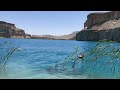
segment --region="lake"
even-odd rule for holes
[[[67,57],[73,53],[76,49],[78,46],[80,49],[80,53],[83,53],[87,51],[95,46],[96,42],[90,41],[84,41],[66,40],[51,40],[33,39],[11,39],[1,38],[0,41],[0,43],[7,42],[5,41],[12,43],[9,45],[7,45],[0,51],[1,57],[11,48],[16,47],[20,49],[20,51],[17,51],[13,53],[6,64],[5,70],[0,73],[0,78],[14,79],[18,78],[19,79],[80,79],[99,78],[119,78],[119,73],[118,76],[112,75],[112,73],[110,73],[110,76],[106,76],[104,73],[96,74],[85,73],[72,71],[71,69],[66,70],[62,70],[58,71],[59,70],[54,69],[55,64],[59,62],[63,62],[65,59]],[[115,43],[111,42],[114,46],[119,47],[120,45],[120,43]],[[99,75],[102,74],[102,76]]]

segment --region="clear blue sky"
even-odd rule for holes
[[[75,31],[80,31],[84,26],[84,22],[86,21],[87,17],[88,14],[94,12],[98,12],[96,11],[0,11],[0,21],[5,21],[10,23],[14,23],[16,26],[17,27],[22,29],[25,30],[26,33],[33,35],[41,35],[45,34],[58,35],[62,35],[71,33]]]

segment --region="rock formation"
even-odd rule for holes
[[[2,21],[0,21],[0,37],[13,38],[26,38],[26,35],[24,30],[16,28],[15,24],[9,23]]]
[[[98,25],[107,21],[112,20],[119,19],[120,17],[120,11],[111,11],[113,12],[108,12],[104,13],[100,12],[102,13],[92,13],[87,16],[87,19],[85,23],[84,22],[84,27],[88,27],[86,28],[89,29],[93,26],[98,24]]]
[[[31,35],[30,34],[26,34],[25,38],[31,39],[29,38],[31,38]]]
[[[77,34],[76,35],[76,40],[91,41],[96,41],[105,39],[110,40],[116,41],[120,41],[120,11],[110,11],[112,12],[100,13],[92,13],[87,16],[87,19],[85,23],[84,24],[84,29]]]

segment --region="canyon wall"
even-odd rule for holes
[[[115,41],[120,41],[120,11],[110,11],[112,12],[100,13],[92,13],[87,16],[87,19],[85,23],[84,24],[84,29],[77,34],[76,35],[76,40],[81,41],[79,40],[86,41],[96,41],[105,39]]]
[[[2,21],[0,21],[0,37],[11,38],[26,38],[27,34],[25,34],[25,31],[21,29],[16,28],[15,24],[9,23]]]
[[[103,12],[99,13],[92,13],[87,16],[87,19],[85,23],[84,22],[84,27],[88,27],[86,28],[89,29],[93,26],[97,24],[100,24],[110,20],[112,20],[120,18],[120,11],[111,11],[113,12],[109,12],[103,13],[105,12],[101,13]]]

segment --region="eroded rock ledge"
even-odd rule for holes
[[[120,41],[120,11],[111,11],[113,12],[99,13],[92,13],[87,16],[87,19],[85,23],[84,24],[84,29],[77,34],[76,35],[76,40],[91,41],[96,41],[105,39],[115,41]]]
[[[0,37],[11,38],[30,38],[30,35],[26,34],[25,31],[16,27],[15,24],[9,23],[2,21],[0,21]]]

